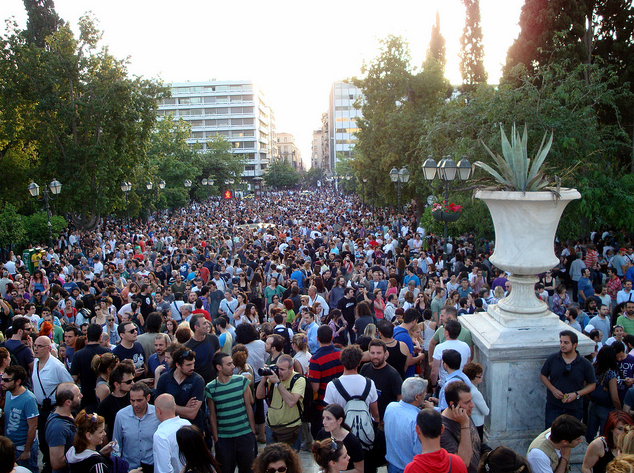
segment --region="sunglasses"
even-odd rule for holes
[[[130,379],[126,381],[121,381],[121,384],[131,385],[134,381],[133,379]]]
[[[137,331],[136,327],[135,329],[133,329],[127,332],[127,333],[132,334],[137,332]]]
[[[282,467],[274,468],[269,468],[265,470],[265,473],[275,473],[277,472],[281,473],[285,473],[287,471],[287,467],[285,466],[280,466]]]
[[[13,382],[13,378],[7,378],[3,377],[1,378],[2,382],[7,383],[11,382],[12,380]]]

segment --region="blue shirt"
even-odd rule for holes
[[[291,274],[290,278],[297,281],[298,283],[299,288],[302,289],[303,287],[304,274],[298,269]]]
[[[13,397],[9,391],[6,392],[5,413],[5,436],[9,438],[13,442],[16,447],[23,447],[26,445],[28,426],[27,420],[39,416],[37,401],[35,395],[27,389],[20,395]]]
[[[131,405],[124,408],[119,411],[116,416],[114,425],[112,438],[118,442],[122,458],[126,460],[129,464],[130,468],[139,468],[142,463],[150,465],[154,465],[153,450],[153,434],[157,430],[160,423],[155,414],[155,406],[148,404],[146,413],[141,419],[136,415]]]
[[[460,370],[456,370],[448,375],[443,386],[440,391],[438,399],[439,399],[439,404],[435,409],[440,412],[448,407],[445,396],[445,389],[448,384],[452,382],[458,381],[462,381],[466,383],[470,388],[473,388],[473,385],[470,379]]]
[[[402,471],[412,461],[413,457],[421,452],[422,446],[416,434],[415,428],[417,415],[420,410],[416,407],[401,400],[397,402],[392,402],[387,406],[384,417],[384,428],[386,440],[386,449],[387,453],[385,457],[389,464]]]
[[[407,286],[409,281],[411,280],[415,281],[416,285],[416,287],[419,287],[421,283],[420,284],[420,279],[414,274],[411,275],[413,276],[405,276],[404,280],[403,281],[403,286]]]
[[[320,347],[317,337],[318,325],[314,321],[306,328],[308,344],[310,353],[315,353]]]
[[[149,357],[148,362],[148,368],[150,372],[150,375],[153,375],[156,369],[161,364],[165,365],[166,371],[170,369],[169,368],[167,361],[165,360],[161,363],[158,358],[158,355],[155,353]]]
[[[393,333],[393,339],[404,342],[407,346],[410,354],[414,355],[414,348],[412,340],[409,334],[408,330],[400,326],[396,326]],[[413,377],[415,373],[415,365],[410,365],[405,371],[405,378]]]

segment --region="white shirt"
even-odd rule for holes
[[[550,461],[546,453],[539,449],[533,448],[529,453],[528,451],[527,459],[533,473],[551,473],[553,472]],[[561,454],[559,450],[555,450],[559,458],[561,458]],[[549,432],[546,436],[547,439],[551,437]]]
[[[184,466],[180,459],[179,450],[176,439],[176,432],[183,426],[190,425],[190,421],[177,416],[173,418],[167,419],[160,424],[153,436],[153,444],[154,467],[156,473],[178,473],[182,470]]]
[[[350,396],[361,396],[365,390],[367,377],[357,374],[352,375],[343,375],[338,378],[344,388]],[[330,381],[327,385],[324,398],[324,402],[327,404],[337,404],[345,408],[346,402],[334,385],[333,381]],[[365,401],[368,406],[378,400],[378,395],[374,381],[371,380],[371,387],[370,392]]]
[[[442,365],[442,355],[445,350],[453,349],[459,352],[461,356],[461,363],[460,368],[462,369],[468,361],[471,355],[471,352],[468,344],[459,340],[446,340],[446,341],[437,345],[434,351],[433,360],[440,360],[440,372],[439,385],[444,385],[447,375],[446,371]]]
[[[49,357],[41,371],[38,372],[40,359],[35,358],[34,363],[32,377],[33,393],[35,394],[38,404],[41,406],[45,398],[48,397],[54,406],[56,401],[55,392],[58,385],[63,382],[73,382],[72,376],[61,361],[49,354]]]

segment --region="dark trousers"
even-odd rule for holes
[[[322,411],[315,408],[313,415],[311,419],[311,434],[314,440],[319,432],[323,426],[322,415]]]
[[[250,432],[241,436],[232,438],[219,438],[216,444],[216,458],[221,465],[221,473],[234,473],[237,465],[239,473],[252,473],[252,465],[255,458],[256,446],[256,441],[254,433]]]
[[[547,403],[545,413],[545,423],[546,429],[550,428],[555,419],[561,415],[566,414],[571,415],[581,421],[583,417],[583,408],[577,410],[573,409],[566,409],[562,407],[554,406]]]
[[[371,450],[365,452],[364,465],[364,473],[376,473],[379,467],[387,463],[385,458],[386,454],[386,442],[384,430],[375,429],[375,440]]]
[[[45,437],[46,429],[46,422],[49,416],[50,412],[44,409],[40,408],[40,413],[38,417],[38,424],[37,428],[38,432],[38,439],[39,447],[43,457],[43,464],[42,473],[52,473],[52,468],[50,462],[50,454],[47,442]]]

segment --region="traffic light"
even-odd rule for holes
[[[223,195],[224,199],[232,199],[233,195],[231,190],[226,190]]]

